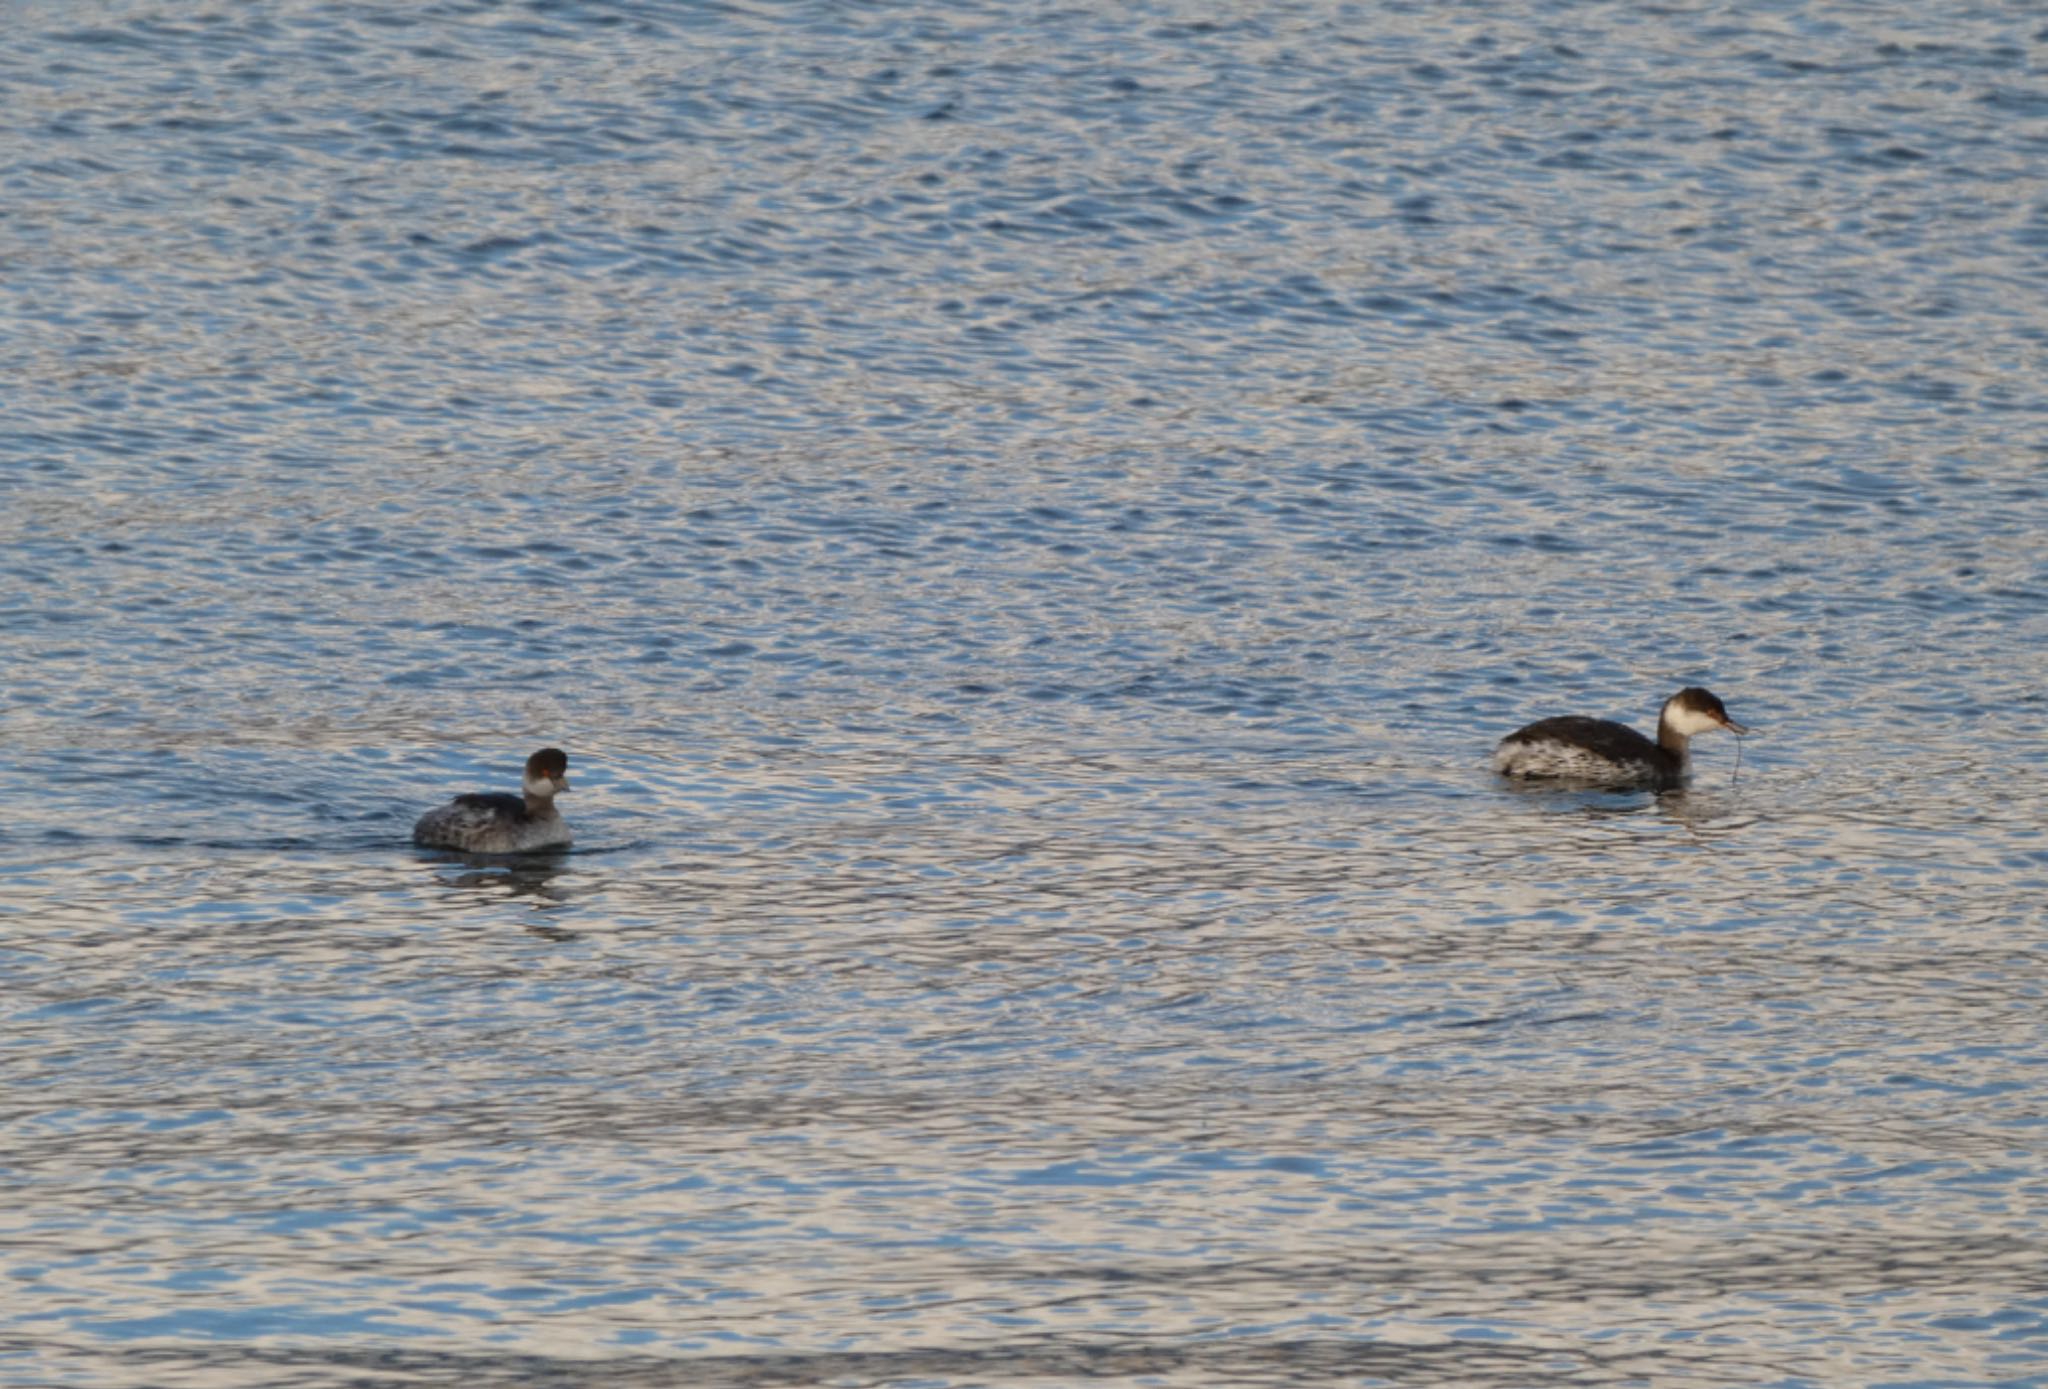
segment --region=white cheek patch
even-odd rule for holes
[[[526,778],[523,783],[523,791],[529,796],[541,799],[551,799],[557,792],[557,784],[546,778]]]
[[[1715,719],[1705,712],[1683,708],[1672,711],[1671,724],[1681,733],[1689,737],[1718,729],[1723,726]]]

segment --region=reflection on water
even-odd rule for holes
[[[1593,10],[681,8],[563,4],[398,13],[266,0],[205,16],[124,4],[23,18],[0,104],[0,361],[13,388],[0,445],[0,731],[15,758],[0,852],[5,1275],[0,1381],[101,1386],[328,1384],[2023,1384],[2043,1378],[2040,910],[2048,885],[2040,417],[2037,23],[2009,7]],[[1770,737],[1701,742],[1688,790],[1620,793],[1502,783],[1485,763],[1500,734],[1559,711],[1645,722],[1672,688],[1707,682]],[[413,818],[546,741],[577,761],[574,852],[477,862],[412,849]]]
[[[487,856],[435,853],[422,855],[422,861],[460,866],[464,871],[444,874],[442,881],[450,887],[467,890],[498,901],[531,899],[537,907],[566,901],[564,894],[549,885],[570,867],[569,853],[554,851],[508,856]]]

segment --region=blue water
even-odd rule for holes
[[[2014,3],[991,5],[341,4],[19,6],[0,65],[0,918],[0,1383],[60,1385],[2048,1385],[2048,1038],[2042,902],[2048,899],[2048,19]],[[1693,788],[1664,796],[1513,789],[1486,770],[1492,740],[1534,717],[1579,711],[1648,725],[1666,694],[1698,682],[1762,736],[1700,739]],[[466,864],[411,849],[412,819],[454,791],[511,789],[528,752],[568,748],[573,854]]]

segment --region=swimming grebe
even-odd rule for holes
[[[1563,779],[1587,784],[1667,788],[1682,784],[1688,769],[1688,745],[1691,737],[1720,727],[1740,736],[1750,730],[1729,718],[1720,698],[1703,688],[1689,687],[1672,696],[1662,707],[1655,742],[1617,722],[1576,716],[1554,717],[1535,722],[1501,739],[1495,754],[1495,767],[1501,774],[1513,777]]]
[[[413,830],[413,842],[420,847],[449,849],[476,854],[512,854],[567,847],[571,842],[570,831],[554,807],[554,797],[568,786],[566,753],[556,748],[544,748],[526,760],[522,797],[506,793],[464,794],[420,817]]]

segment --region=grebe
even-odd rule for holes
[[[522,797],[506,793],[464,794],[420,817],[413,830],[413,842],[419,847],[449,849],[476,854],[512,854],[567,847],[571,842],[570,831],[554,807],[554,797],[568,786],[566,754],[558,748],[544,748],[526,760]]]
[[[1654,742],[1621,723],[1578,716],[1554,717],[1535,722],[1501,739],[1493,761],[1498,772],[1510,777],[1553,778],[1610,786],[1670,788],[1682,783],[1688,771],[1688,743],[1692,736],[1721,727],[1739,736],[1751,731],[1728,717],[1722,701],[1705,688],[1689,687],[1672,696],[1663,705]]]

